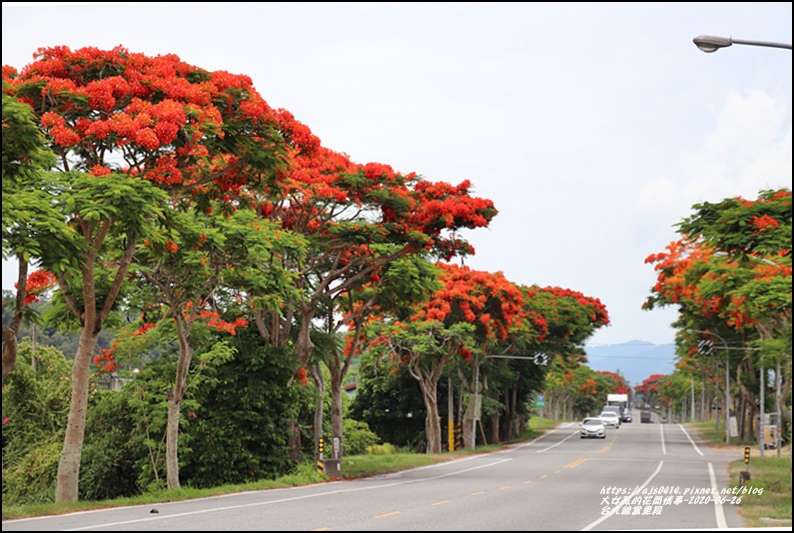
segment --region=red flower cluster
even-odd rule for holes
[[[26,293],[24,301],[24,305],[29,305],[33,303],[37,303],[42,292],[54,286],[57,282],[54,276],[49,272],[42,270],[37,270],[28,275],[26,282]],[[18,283],[14,283],[14,287],[18,290]]]

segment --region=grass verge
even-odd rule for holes
[[[781,457],[777,458],[777,450],[771,449],[765,451],[764,458],[760,457],[759,445],[750,446],[751,451],[749,465],[744,463],[744,445],[725,445],[723,433],[715,431],[714,422],[687,424],[710,446],[727,450],[738,458],[730,463],[728,471],[731,481],[731,486],[738,486],[740,482],[740,472],[749,471],[751,479],[744,484],[747,490],[739,506],[739,513],[745,520],[745,527],[751,528],[758,527],[792,527],[792,503],[791,448],[787,446],[781,450]]]

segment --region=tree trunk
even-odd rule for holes
[[[168,391],[167,396],[167,416],[166,439],[166,474],[167,486],[171,489],[180,487],[179,474],[178,450],[179,423],[181,407],[181,398],[177,397],[176,387]]]
[[[2,331],[3,344],[2,355],[2,379],[4,382],[16,362],[18,350],[17,336],[18,334],[18,328],[8,327],[3,324]]]
[[[180,488],[179,478],[178,445],[181,405],[187,385],[187,378],[193,355],[193,348],[189,340],[189,326],[179,312],[175,311],[174,315],[178,333],[180,350],[174,387],[169,392],[167,396],[168,408],[168,415],[166,433],[166,475],[168,488]]]
[[[491,422],[491,426],[490,431],[491,435],[490,439],[492,443],[496,444],[501,442],[500,437],[500,417],[498,413],[494,413],[490,415]]]
[[[334,360],[329,366],[331,370],[330,374],[331,386],[331,423],[332,443],[338,442],[338,448],[335,446],[333,450],[335,454],[332,458],[340,461],[340,467],[343,454],[343,428],[342,397],[343,393],[342,381],[344,377],[343,369],[347,365],[340,366],[334,356]]]
[[[85,430],[89,385],[89,373],[92,356],[99,334],[99,328],[95,328],[93,323],[88,323],[83,327],[72,370],[72,385],[71,400],[63,448],[60,456],[57,476],[56,495],[56,503],[67,502],[73,502],[78,501],[79,475],[83,442]]]
[[[437,402],[437,382],[429,377],[425,376],[419,381],[421,387],[424,403],[427,411],[425,422],[427,449],[427,454],[436,454],[441,453],[441,428],[440,419]]]
[[[325,384],[324,376],[320,367],[319,363],[314,363],[309,366],[309,372],[315,384],[316,397],[315,398],[315,409],[313,421],[314,447],[314,451],[315,461],[319,460],[319,444],[320,440],[323,436],[324,412]]]
[[[288,428],[287,445],[290,450],[290,457],[294,462],[298,462],[300,459],[300,455],[302,447],[300,428],[298,423],[294,418],[288,422]]]
[[[294,356],[300,367],[307,367],[314,345],[311,339],[311,324],[314,317],[314,310],[310,307],[302,304],[301,309],[301,321],[297,339],[294,350]]]
[[[24,302],[26,295],[26,287],[28,267],[28,262],[23,260],[21,257],[17,257],[18,261],[18,270],[17,293],[15,299],[15,306],[14,313],[8,325],[3,324],[2,329],[3,348],[2,353],[2,380],[4,382],[16,362],[18,351],[17,337],[22,324],[26,309]]]

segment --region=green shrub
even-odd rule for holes
[[[54,503],[55,488],[59,459],[62,446],[61,439],[48,441],[31,448],[12,465],[5,468],[3,474],[3,499],[4,505],[12,503]]]
[[[385,444],[371,445],[366,448],[366,453],[373,455],[388,455],[394,454],[398,451],[395,446],[389,443],[383,443]]]
[[[366,423],[350,419],[343,420],[343,428],[344,450],[346,455],[358,455],[366,453],[368,447],[379,444],[380,438],[375,433],[371,431]]]
[[[54,347],[38,346],[35,352],[35,368],[32,362],[32,344],[28,338],[19,343],[18,360],[3,386],[2,399],[3,424],[2,437],[3,467],[3,504],[45,503],[53,500],[60,451],[62,447],[70,397],[70,365],[61,352]]]
[[[110,499],[140,494],[142,490],[138,483],[140,469],[135,463],[146,464],[147,454],[139,428],[139,411],[133,407],[134,389],[126,389],[121,391],[107,390],[97,390],[91,395],[87,417],[86,430],[81,460],[79,492],[80,499],[95,500]]]

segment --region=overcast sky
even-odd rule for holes
[[[248,75],[270,106],[289,110],[332,150],[347,153],[357,163],[378,162],[437,181],[472,181],[477,195],[492,199],[499,211],[490,228],[467,233],[477,252],[465,264],[479,270],[500,271],[517,284],[566,287],[603,300],[613,322],[590,339],[592,346],[638,340],[661,344],[673,342],[675,309],[648,312],[640,310],[656,278],[644,259],[678,237],[673,226],[690,213],[692,204],[735,196],[754,198],[760,190],[792,186],[792,52],[785,49],[736,45],[709,55],[698,50],[691,39],[703,34],[776,42],[792,43],[792,3],[721,2],[699,3],[234,3],[24,4],[2,3],[2,64],[22,69],[39,47],[55,46],[112,48],[119,45],[149,55],[174,54],[196,67]],[[16,277],[14,265],[3,264],[3,288],[11,288]]]

